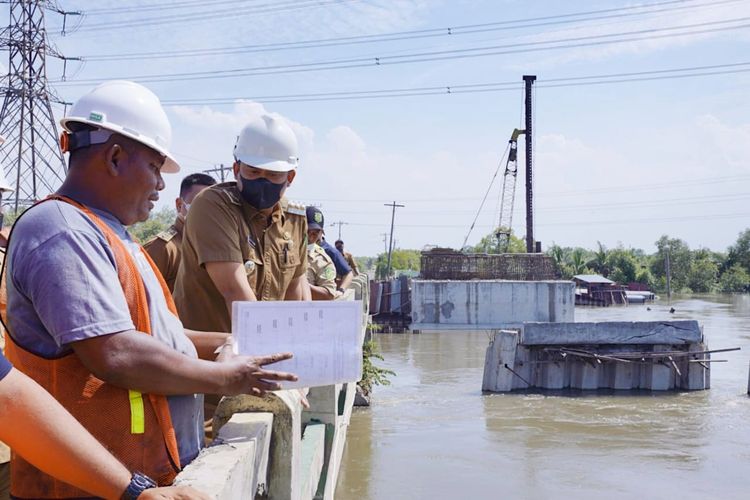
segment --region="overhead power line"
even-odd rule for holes
[[[677,180],[660,183],[649,183],[625,185],[614,187],[584,189],[546,192],[539,194],[546,198],[552,196],[579,196],[585,194],[591,194],[617,192],[640,191],[651,188],[656,189],[688,187],[693,186],[703,186],[708,184],[739,183],[750,180],[750,175],[733,175],[731,176],[715,176],[695,179]],[[462,202],[469,201],[474,202],[480,199],[476,197],[437,197],[433,198],[423,198],[403,199],[404,203],[431,203]],[[324,203],[328,202],[353,203],[383,203],[383,198],[378,199],[346,198],[329,199],[324,197],[307,197]]]
[[[516,90],[523,86],[516,81],[509,81],[427,87],[395,88],[390,89],[351,91],[278,95],[279,94],[213,98],[199,98],[167,99],[161,102],[167,106],[196,105],[215,105],[234,104],[240,101],[258,101],[268,103],[277,102],[304,102],[404,97],[505,91]],[[705,76],[720,74],[750,72],[750,61],[734,63],[622,73],[538,79],[538,86],[545,88],[645,81]]]
[[[247,76],[343,69],[413,63],[443,60],[450,60],[542,51],[605,45],[638,41],[660,39],[746,29],[750,26],[750,17],[740,18],[623,32],[550,40],[479,47],[415,53],[402,55],[345,59],[224,70],[144,75],[125,75],[107,79],[128,79],[146,83],[232,78]],[[90,85],[101,80],[97,79],[60,82],[60,85]],[[728,26],[731,23],[741,23]]]
[[[233,6],[231,8],[196,11],[180,14],[170,14],[162,16],[151,16],[144,18],[121,20],[86,25],[80,29],[78,33],[86,33],[106,30],[108,31],[134,28],[138,29],[151,26],[163,26],[178,23],[183,24],[196,21],[204,21],[216,19],[236,18],[240,16],[274,13],[348,3],[362,0],[295,0],[283,2],[268,3],[240,8]]]
[[[691,0],[674,0],[648,5],[642,5],[541,17],[497,22],[405,31],[382,34],[327,38],[302,41],[209,48],[194,48],[182,50],[99,54],[84,56],[85,61],[138,60],[206,56],[296,50],[357,45],[440,37],[453,37],[462,35],[563,24],[577,23],[598,20],[621,18],[690,9],[713,7],[724,4],[735,3],[744,0],[722,0],[704,3],[681,5]],[[652,8],[658,6],[668,6],[657,9]]]
[[[186,0],[184,1],[161,3],[152,2],[151,4],[136,6],[126,6],[103,8],[86,9],[86,13],[90,15],[109,14],[120,14],[134,12],[165,11],[195,7],[213,7],[223,5],[237,5],[245,3],[255,3],[260,0]]]
[[[750,193],[738,193],[704,196],[695,196],[643,201],[616,201],[604,203],[591,203],[572,205],[566,204],[545,206],[535,210],[539,212],[548,212],[575,211],[595,209],[599,212],[609,208],[619,211],[626,208],[655,208],[669,206],[708,204],[716,205],[722,203],[732,203],[745,200],[750,198]],[[411,210],[410,214],[474,214],[477,210],[470,210],[433,208],[421,210]],[[370,210],[347,209],[340,210],[330,209],[326,210],[326,214],[353,214],[366,215],[379,213],[376,209]]]
[[[580,220],[568,220],[552,222],[540,223],[537,226],[574,226],[578,227],[595,225],[614,224],[653,223],[676,222],[689,222],[701,220],[712,221],[750,217],[750,212],[740,212],[738,213],[702,214],[677,216],[671,217],[651,217],[586,220],[584,225]],[[448,224],[438,223],[436,224],[399,224],[400,227],[415,229],[423,229],[433,231],[436,229],[459,228],[464,228],[466,224]],[[384,224],[380,223],[349,222],[352,226],[375,227],[388,227]],[[485,224],[476,227],[481,227],[494,229],[494,225]]]

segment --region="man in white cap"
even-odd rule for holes
[[[283,119],[274,115],[264,114],[250,121],[239,134],[234,151],[235,161],[233,165],[235,180],[213,186],[201,192],[194,200],[185,226],[182,247],[182,262],[176,281],[174,295],[181,319],[191,329],[230,332],[232,301],[302,300],[309,293],[305,276],[307,267],[306,244],[307,225],[305,207],[287,201],[283,195],[296,176],[298,148],[295,134]]]
[[[169,152],[172,129],[157,97],[146,88],[133,82],[114,81],[101,84],[77,101],[63,122],[63,148],[70,153],[67,177],[55,195],[25,212],[16,222],[9,243],[6,269],[8,342],[5,353],[16,368],[38,382],[131,471],[136,471],[123,498],[136,498],[145,488],[171,483],[180,468],[195,458],[203,442],[202,393],[219,394],[259,393],[280,388],[278,380],[295,380],[294,375],[264,370],[262,366],[292,356],[283,354],[254,358],[231,355],[231,349],[223,349],[218,362],[213,362],[215,350],[226,342],[226,333],[187,331],[178,318],[166,284],[143,249],[130,238],[125,226],[147,219],[164,186],[162,173],[177,172],[180,168]],[[11,495],[18,498],[87,498],[87,493],[48,475],[15,454],[11,460]]]

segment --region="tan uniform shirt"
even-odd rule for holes
[[[223,297],[204,268],[207,262],[236,262],[244,265],[248,281],[258,300],[283,300],[291,281],[304,275],[307,268],[307,225],[305,207],[282,199],[268,218],[243,201],[234,181],[206,188],[193,201],[185,227],[182,245],[182,264],[178,272],[174,296],[181,320],[186,328],[197,330],[231,332],[231,319]]]
[[[360,274],[355,260],[352,254],[348,252],[344,251],[343,254],[345,259],[351,268],[353,272],[353,276],[355,277],[359,275]]]
[[[335,298],[337,286],[335,281],[336,275],[335,265],[323,248],[314,243],[308,250],[307,254],[308,258],[307,279],[310,284],[322,287],[329,291]]]
[[[181,259],[181,246],[184,221],[178,217],[173,225],[168,229],[160,233],[144,245],[144,248],[151,257],[167,283],[170,292],[173,292],[178,271]]]

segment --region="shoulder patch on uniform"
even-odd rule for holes
[[[292,214],[306,216],[306,205],[296,202],[289,201],[286,208],[286,212]]]
[[[167,242],[174,238],[177,234],[177,230],[172,226],[166,230],[161,232],[157,235],[157,238],[161,239]]]
[[[325,251],[322,247],[317,244],[315,244],[314,247],[313,252],[320,255],[330,259]]]
[[[236,186],[236,182],[230,181],[231,182],[226,182],[215,185],[210,188],[220,193],[224,197],[231,203],[239,206],[242,204],[239,191]]]

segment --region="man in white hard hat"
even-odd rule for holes
[[[178,318],[166,284],[143,249],[130,238],[125,226],[147,219],[164,186],[162,173],[180,170],[169,150],[172,129],[157,97],[145,87],[128,81],[113,81],[102,84],[78,100],[62,123],[64,149],[70,152],[69,169],[64,183],[52,199],[35,205],[19,218],[10,237],[6,277],[8,342],[5,351],[13,365],[44,387],[92,434],[135,474],[124,498],[136,498],[145,488],[171,483],[177,472],[197,455],[203,441],[201,393],[222,394],[260,393],[281,387],[277,380],[295,380],[294,375],[264,370],[262,366],[292,356],[284,354],[254,358],[231,355],[231,349],[224,349],[216,363],[213,352],[226,341],[227,334],[187,331]],[[85,498],[88,494],[39,470],[15,454],[11,466],[11,494],[18,498]]]
[[[283,119],[274,115],[264,114],[250,121],[239,134],[234,151],[234,181],[216,185],[204,190],[194,199],[185,227],[182,248],[182,262],[176,282],[174,297],[181,317],[186,326],[192,329],[231,332],[231,307],[233,301],[302,300],[308,289],[305,276],[307,266],[306,247],[306,215],[304,206],[288,202],[283,196],[287,188],[294,180],[298,163],[298,148],[295,134]]]

